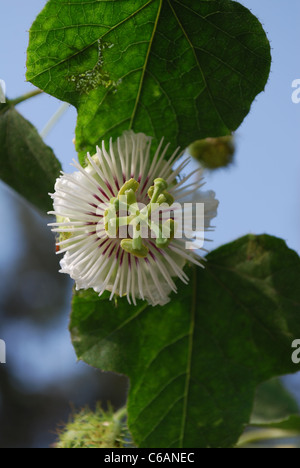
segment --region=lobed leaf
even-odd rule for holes
[[[174,146],[188,147],[193,141],[209,137],[217,137],[229,134],[239,126],[247,114],[256,95],[263,91],[270,72],[270,45],[261,24],[249,10],[235,1],[223,0],[80,0],[49,0],[30,30],[27,67],[27,79],[44,91],[75,106],[78,110],[76,142],[83,163],[86,151],[95,152],[95,147],[101,140],[119,136],[127,129],[145,133],[159,140],[164,136]]]
[[[118,300],[117,306],[91,291],[77,292],[74,297],[70,328],[74,345],[78,358],[100,369],[126,374],[131,379],[128,404],[129,428],[138,447],[177,448],[231,447],[236,443],[250,417],[256,388],[258,384],[275,376],[295,372],[299,369],[291,361],[292,341],[300,335],[300,292],[299,288],[300,260],[297,254],[289,249],[283,241],[266,235],[260,236],[250,235],[222,247],[208,255],[207,268],[203,271],[199,269],[191,269],[191,284],[181,287],[178,296],[174,295],[167,306],[153,308],[142,302],[136,307],[129,306],[124,299]]]

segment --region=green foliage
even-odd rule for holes
[[[78,358],[100,369],[127,374],[131,382],[128,403],[128,423],[135,442],[140,447],[230,447],[235,445],[250,417],[257,385],[275,376],[298,370],[291,360],[291,342],[300,336],[299,291],[300,262],[297,254],[287,248],[283,241],[269,236],[247,236],[208,254],[206,270],[190,268],[191,283],[187,286],[180,285],[178,295],[172,295],[169,305],[153,308],[141,301],[136,307],[129,306],[126,299],[118,299],[115,304],[91,291],[75,292],[70,327]],[[227,0],[96,0],[49,1],[30,29],[27,78],[42,90],[75,106],[78,111],[76,142],[82,164],[87,151],[92,152],[102,139],[115,138],[128,129],[148,134],[159,140],[163,135],[174,146],[187,147],[197,140],[190,150],[206,167],[213,168],[228,165],[233,157],[232,134],[248,113],[255,96],[264,89],[270,70],[270,45],[258,20],[239,3]],[[3,108],[0,114],[0,156],[6,164],[0,176],[30,200],[44,208],[49,202],[43,198],[52,187],[60,167],[29,124],[12,109]],[[272,383],[260,388],[252,422],[271,437],[288,431],[288,435],[299,432],[299,416],[287,416],[297,411],[289,397],[282,398],[282,389]],[[82,446],[115,447],[115,438],[109,442],[103,430],[103,414],[98,414],[96,419],[83,411],[73,422],[83,428],[80,437],[74,440],[74,426],[70,425],[61,439],[62,446]],[[10,137],[18,131],[22,138]],[[98,434],[93,441],[90,434]]]
[[[238,127],[248,113],[254,97],[264,89],[270,70],[270,46],[261,24],[247,9],[235,1],[223,0],[137,0],[107,1],[73,0],[66,2],[50,0],[31,27],[27,66],[27,79],[46,92],[77,107],[78,113],[76,142],[82,163],[87,150],[94,152],[96,146],[102,139],[115,138],[125,130],[131,129],[145,133],[159,139],[163,136],[175,146],[180,145],[183,149],[196,140],[208,137],[217,137],[229,134]]]
[[[209,254],[206,270],[191,269],[189,275],[193,277],[190,285],[180,287],[178,296],[174,295],[167,306],[153,308],[144,303],[132,308],[122,298],[115,306],[105,298],[100,298],[92,291],[77,292],[74,297],[70,329],[78,358],[100,369],[122,373],[130,377],[130,388],[128,406],[128,425],[135,441],[139,447],[230,447],[235,444],[250,418],[255,391],[258,384],[274,376],[297,371],[291,359],[291,344],[294,338],[300,336],[300,319],[299,315],[300,293],[298,286],[300,274],[300,259],[296,253],[288,249],[283,241],[266,235],[257,237],[251,235],[224,246]]]
[[[13,106],[0,105],[0,178],[39,209],[45,211],[50,210],[52,204],[48,193],[52,192],[56,179],[59,175],[61,167],[51,148],[45,145],[34,126],[19,114]]]
[[[279,379],[272,379],[259,386],[256,392],[253,413],[251,417],[251,423],[239,440],[238,447],[257,448],[274,448],[283,447],[296,448],[300,442],[300,422],[299,407],[294,399],[285,388]]]
[[[260,427],[271,429],[280,429],[285,431],[292,432],[300,437],[300,416],[299,414],[296,414],[288,416],[284,419],[275,421],[267,423],[255,424],[252,426],[256,427]]]
[[[251,425],[259,425],[267,424],[273,421],[283,420],[287,419],[290,415],[299,413],[298,405],[294,399],[285,388],[279,379],[273,379],[261,385],[257,388],[255,402],[251,419]]]

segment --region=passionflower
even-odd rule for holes
[[[197,216],[188,201],[192,201],[203,207],[203,231],[210,230],[210,220],[215,217],[218,204],[213,191],[205,192],[200,191],[203,184],[202,169],[198,168],[186,176],[182,175],[191,158],[183,158],[178,149],[166,160],[169,145],[163,146],[165,141],[161,141],[152,159],[151,156],[151,138],[141,133],[125,132],[114,144],[111,139],[108,151],[103,143],[94,156],[87,155],[87,164],[84,169],[75,160],[73,165],[77,170],[72,174],[62,173],[55,186],[55,193],[51,195],[54,201],[54,211],[48,213],[56,216],[56,222],[49,225],[59,237],[57,244],[58,253],[64,254],[61,264],[61,273],[69,274],[75,281],[77,290],[92,288],[101,295],[105,291],[111,292],[110,300],[117,296],[127,296],[128,302],[135,304],[137,299],[145,300],[154,306],[167,304],[171,291],[178,292],[175,282],[177,278],[187,284],[189,279],[183,268],[188,261],[202,267],[203,261],[200,250],[204,250],[203,243],[198,244],[199,237],[190,242],[179,219],[182,214],[180,207],[187,208],[183,221],[193,223]],[[191,249],[194,241],[196,250]]]

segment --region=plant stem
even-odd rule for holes
[[[21,96],[12,100],[8,100],[8,103],[12,105],[17,105],[31,98],[43,93],[43,91],[38,89],[36,89]]]
[[[112,441],[117,442],[115,441],[120,440],[121,437],[122,439],[122,429],[124,426],[124,421],[127,415],[127,406],[125,406],[118,410],[113,416],[114,426],[112,434]]]
[[[70,106],[70,104],[65,102],[60,107],[51,118],[44,128],[40,133],[40,136],[44,139],[50,132],[54,126],[66,111]]]
[[[126,417],[127,413],[127,406],[125,406],[120,409],[114,414],[114,420],[119,421],[117,422],[122,422],[122,420]]]

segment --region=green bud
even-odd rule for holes
[[[217,169],[221,167],[225,167],[232,163],[235,150],[234,137],[231,135],[217,138],[207,138],[203,140],[199,140],[193,143],[189,148],[190,154],[196,159],[205,167],[212,170]]]
[[[83,409],[77,414],[74,414],[71,422],[68,423],[64,429],[59,431],[58,436],[58,441],[54,448],[64,449],[69,448],[124,448],[131,444],[130,437],[126,424],[126,413],[123,409],[115,413],[110,409],[105,413],[98,404],[94,413],[87,408]]]

